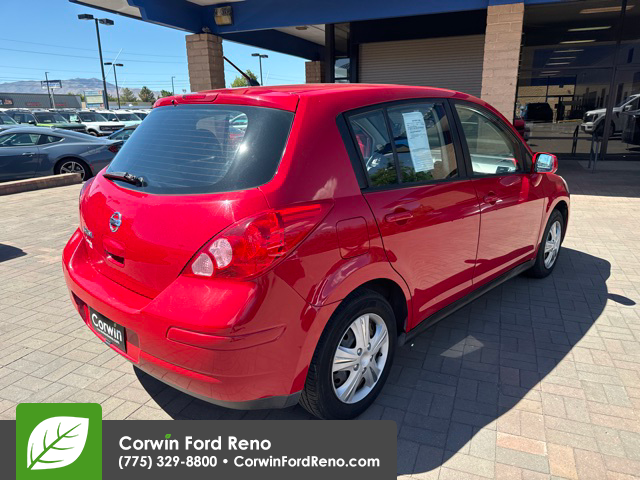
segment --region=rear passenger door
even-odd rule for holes
[[[467,293],[471,289],[479,231],[479,211],[477,197],[472,184],[466,177],[461,152],[455,145],[449,120],[452,114],[447,103],[441,100],[419,100],[395,103],[349,114],[347,118],[366,173],[368,185],[363,194],[377,221],[387,256],[393,267],[404,278],[412,292],[413,316],[409,329],[438,310]]]
[[[455,109],[458,115],[463,147],[465,151],[481,210],[481,226],[474,282],[475,287],[484,284],[532,257],[535,252],[543,211],[544,200],[542,192],[535,188],[536,174],[531,173],[531,161],[522,143],[510,128],[497,116],[481,106],[464,102],[455,102]]]

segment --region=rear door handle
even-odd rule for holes
[[[498,196],[491,192],[490,193],[485,196],[484,195],[483,201],[488,204],[494,205],[498,202],[499,198]]]
[[[35,155],[35,152],[26,152],[21,154],[24,156],[31,156]]]
[[[406,221],[414,217],[412,213],[408,211],[403,211],[405,212],[400,212],[389,214],[385,216],[385,221],[389,222],[390,223],[397,222]]]

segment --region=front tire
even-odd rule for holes
[[[543,278],[551,274],[557,262],[564,234],[564,219],[562,215],[558,210],[554,210],[552,213],[546,226],[542,241],[539,247],[534,266],[527,272],[531,276],[537,278]]]
[[[349,296],[334,313],[319,341],[313,356],[300,402],[303,407],[318,418],[327,419],[349,419],[360,415],[371,405],[382,389],[388,377],[395,352],[397,337],[396,319],[389,302],[379,293],[367,289],[363,289]]]

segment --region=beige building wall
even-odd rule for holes
[[[222,42],[222,38],[207,33],[186,35],[186,43],[189,75],[190,79],[190,87],[192,92],[221,88],[225,88],[224,64]]]
[[[324,83],[324,65],[323,61],[306,61],[305,64],[305,73],[306,83]]]
[[[481,98],[497,108],[509,121],[513,120],[517,85],[524,10],[524,2],[502,5],[492,5],[488,7],[484,52]]]

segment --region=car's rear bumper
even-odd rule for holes
[[[151,299],[138,294],[100,275],[87,259],[87,245],[78,229],[69,241],[63,252],[63,269],[73,302],[89,328],[104,341],[89,320],[88,306],[126,328],[126,353],[111,345],[110,347],[150,375],[172,386],[215,404],[241,409],[285,407],[295,403],[304,385],[308,364],[323,326],[334,307],[314,307],[309,305],[287,284],[274,274],[268,274],[253,282],[223,282],[180,276],[155,298]]]

